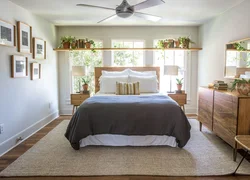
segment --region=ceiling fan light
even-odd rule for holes
[[[133,13],[127,12],[121,12],[117,13],[118,16],[122,18],[127,18],[133,15]]]

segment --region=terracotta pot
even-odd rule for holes
[[[175,48],[179,48],[180,44],[180,42],[178,41],[174,41],[175,45]]]
[[[177,89],[179,92],[182,88],[182,84],[177,84]]]
[[[70,43],[68,42],[64,42],[63,45],[64,50],[65,49],[69,49],[70,47]]]
[[[165,47],[163,48],[169,48],[169,43],[168,42],[164,42],[163,46]]]
[[[87,42],[85,44],[87,49],[88,47],[88,50],[91,46],[91,43]]]
[[[242,84],[237,84],[236,87],[237,92],[241,95],[243,95],[250,96],[250,83],[246,83]]]
[[[84,91],[88,91],[88,84],[83,84],[85,85],[82,85]]]

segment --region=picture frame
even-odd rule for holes
[[[29,25],[23,22],[19,22],[21,21],[17,22],[17,31],[18,37],[17,35],[18,39],[18,52],[24,53],[28,53],[31,54],[32,52],[32,27]]]
[[[14,78],[28,77],[28,58],[24,56],[16,55],[12,55],[11,58],[11,77]]]
[[[16,47],[16,27],[15,25],[8,22],[0,19],[0,45],[14,47]]]
[[[33,59],[41,60],[45,60],[46,58],[46,41],[42,40],[44,39],[37,38],[33,38]]]
[[[31,63],[31,80],[41,79],[41,64],[37,63]]]

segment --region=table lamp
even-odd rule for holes
[[[85,67],[83,66],[72,66],[72,76],[85,76]],[[79,83],[79,92],[75,92],[77,93],[80,93],[81,89],[80,80]]]
[[[172,90],[172,76],[177,76],[178,74],[178,66],[172,65],[165,65],[164,68],[164,75],[166,75],[170,76],[170,91],[167,92],[169,93],[173,93]]]

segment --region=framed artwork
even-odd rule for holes
[[[37,63],[31,63],[31,80],[40,79],[41,79],[41,64]]]
[[[25,53],[32,53],[32,44],[31,46],[32,40],[32,27],[27,24],[24,23],[19,21],[17,24],[18,38],[18,52]]]
[[[33,58],[35,59],[42,60],[46,59],[46,41],[43,40],[39,38],[33,38]]]
[[[11,77],[14,78],[23,77],[27,77],[28,75],[28,58],[24,56],[14,55],[11,58]]]
[[[16,26],[5,21],[1,20],[0,21],[0,45],[11,46],[15,47],[16,45]]]

